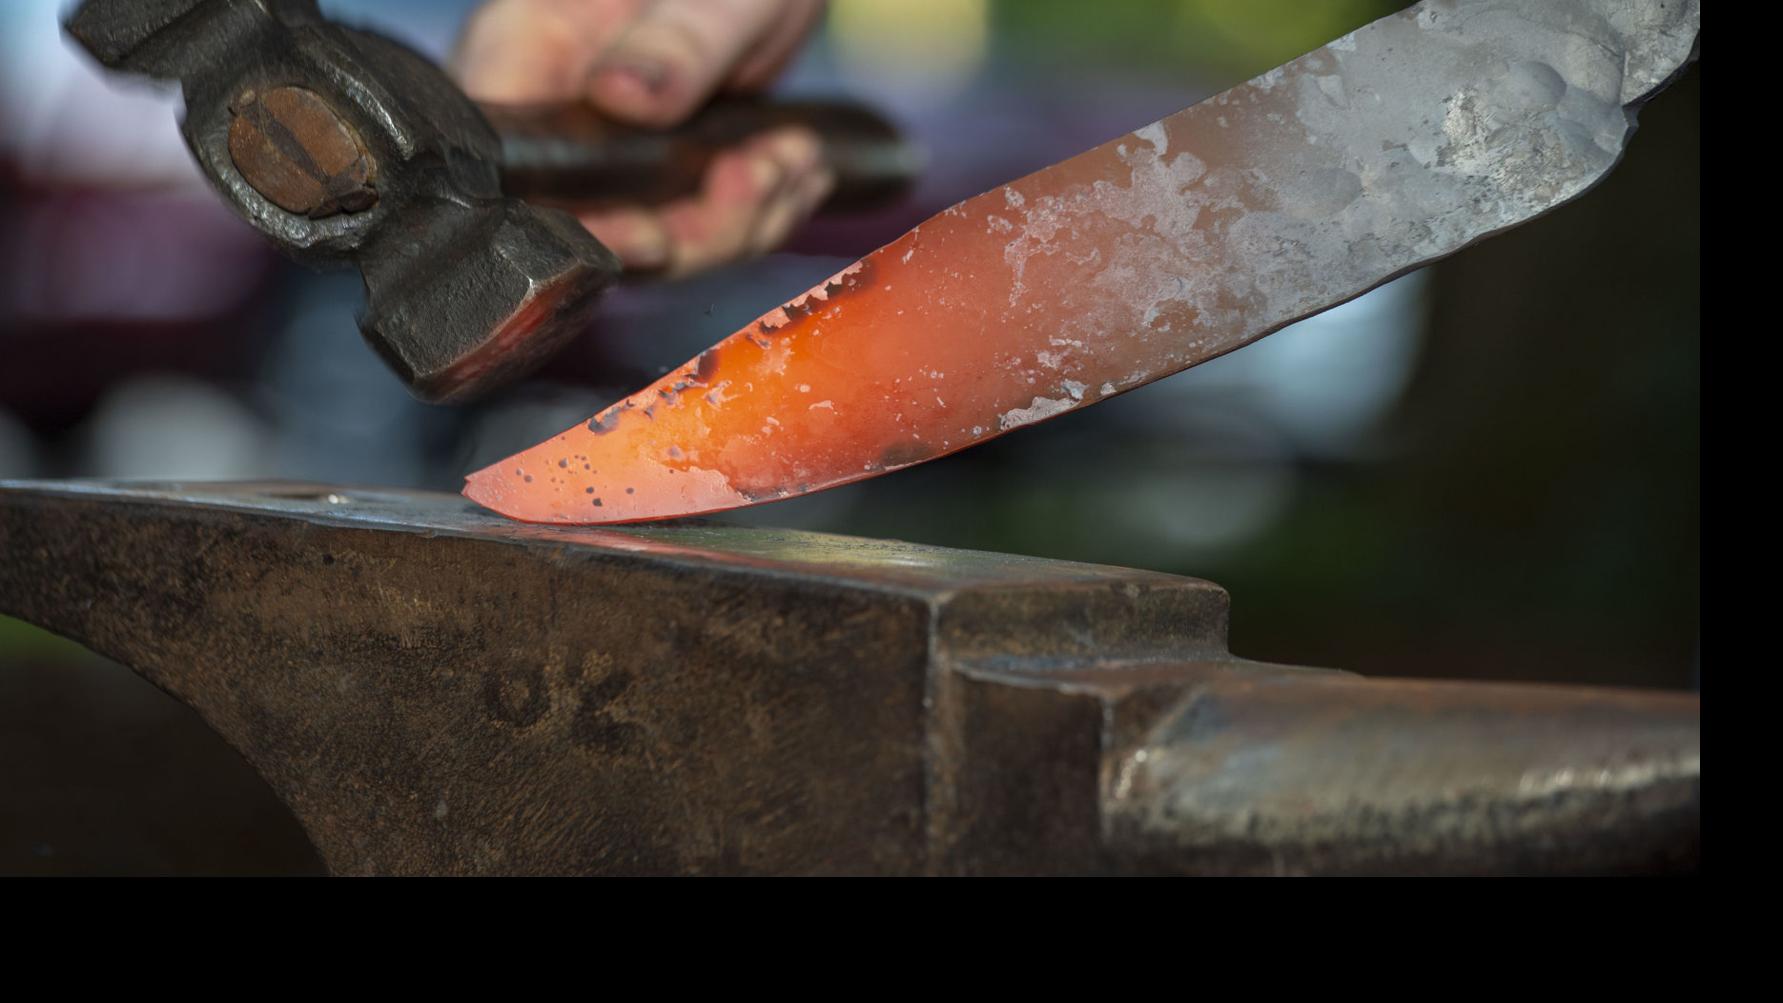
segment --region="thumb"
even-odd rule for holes
[[[665,127],[683,120],[704,103],[767,35],[784,5],[780,0],[661,0],[647,8],[596,61],[588,83],[590,99],[608,113],[640,124]]]

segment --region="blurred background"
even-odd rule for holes
[[[1391,675],[1560,682],[1699,690],[1700,236],[1699,69],[1652,103],[1620,169],[1579,203],[1223,358],[1081,413],[891,477],[733,515],[727,519],[1146,568],[1216,580],[1233,594],[1232,649],[1251,658]],[[1070,0],[835,0],[823,30],[783,83],[785,92],[853,95],[878,104],[930,150],[930,173],[897,208],[811,224],[784,252],[693,281],[624,287],[610,295],[582,341],[529,385],[477,407],[444,410],[415,403],[361,341],[354,320],[363,292],[353,274],[318,275],[284,261],[211,195],[176,133],[177,93],[102,76],[57,30],[66,0],[13,0],[0,7],[0,478],[302,479],[457,490],[463,474],[564,429],[948,205],[1174,112],[1407,4],[1385,0],[1138,0],[1093,6]],[[320,867],[291,817],[237,756],[181,706],[120,667],[20,623],[0,618],[0,874],[318,873]],[[379,28],[443,58],[470,8],[471,0],[322,0],[334,17]]]

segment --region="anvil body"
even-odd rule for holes
[[[292,809],[332,871],[341,874],[1081,874],[1613,873],[1695,871],[1700,855],[1700,698],[1689,694],[1389,680],[1248,661],[1226,650],[1227,593],[1206,581],[1133,570],[786,531],[685,523],[647,529],[548,528],[509,523],[453,496],[297,484],[141,485],[0,483],[0,608],[123,662],[194,709],[245,756]]]

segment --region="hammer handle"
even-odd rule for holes
[[[545,204],[584,208],[610,204],[660,204],[697,191],[712,156],[754,135],[784,125],[803,125],[820,137],[825,159],[836,173],[837,184],[823,211],[867,209],[889,203],[907,190],[921,168],[919,153],[886,118],[863,106],[847,102],[775,101],[738,96],[719,98],[681,126],[661,131],[620,124],[582,103],[521,106],[484,104],[480,107],[501,138],[503,150],[503,187],[507,195]]]

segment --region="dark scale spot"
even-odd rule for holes
[[[592,471],[591,464],[585,463],[583,464],[585,471]]]
[[[592,495],[593,491],[592,487],[585,488],[585,493]]]
[[[582,684],[580,703],[570,725],[570,738],[576,745],[599,753],[620,754],[640,751],[647,733],[640,727],[621,719],[613,713],[619,700],[633,684],[633,676],[628,672],[619,669],[606,677]]]
[[[787,319],[787,325],[771,325],[765,321],[758,323],[757,328],[765,335],[779,331],[802,318],[832,305],[838,296],[867,284],[873,276],[874,266],[870,261],[863,259],[855,270],[836,281],[827,282],[823,289],[823,298],[811,294],[800,304],[785,304],[781,308]]]
[[[595,507],[604,507],[603,504],[602,499],[598,497],[592,498],[592,505]]]
[[[635,751],[642,747],[646,734],[639,726],[614,719],[608,715],[586,712],[577,715],[573,720],[570,733],[573,741],[579,746],[605,755],[620,755]]]
[[[531,475],[524,475],[524,481],[527,483],[532,483],[534,479]]]
[[[648,418],[654,419],[654,405],[643,408],[642,413]]]
[[[568,465],[567,459],[560,459],[558,464],[560,468],[567,469]]]
[[[543,671],[535,666],[506,672],[492,672],[483,678],[483,695],[486,709],[495,720],[520,728],[526,728],[538,722],[550,710],[551,698]]]
[[[875,275],[877,266],[875,262],[869,258],[858,261],[859,267],[849,274],[845,275],[837,286],[840,291],[850,291],[861,287],[870,283]]]
[[[717,371],[720,354],[719,349],[713,348],[703,352],[697,357],[694,375],[697,380],[702,383],[708,382]]]
[[[628,495],[635,493],[635,488],[631,487],[627,487],[625,490]]]
[[[583,694],[589,705],[604,708],[611,704],[620,696],[630,689],[634,682],[632,674],[623,670],[618,670],[584,687]]]
[[[616,427],[621,411],[617,410],[612,410],[590,420],[587,425],[588,430],[597,434],[604,434]]]

